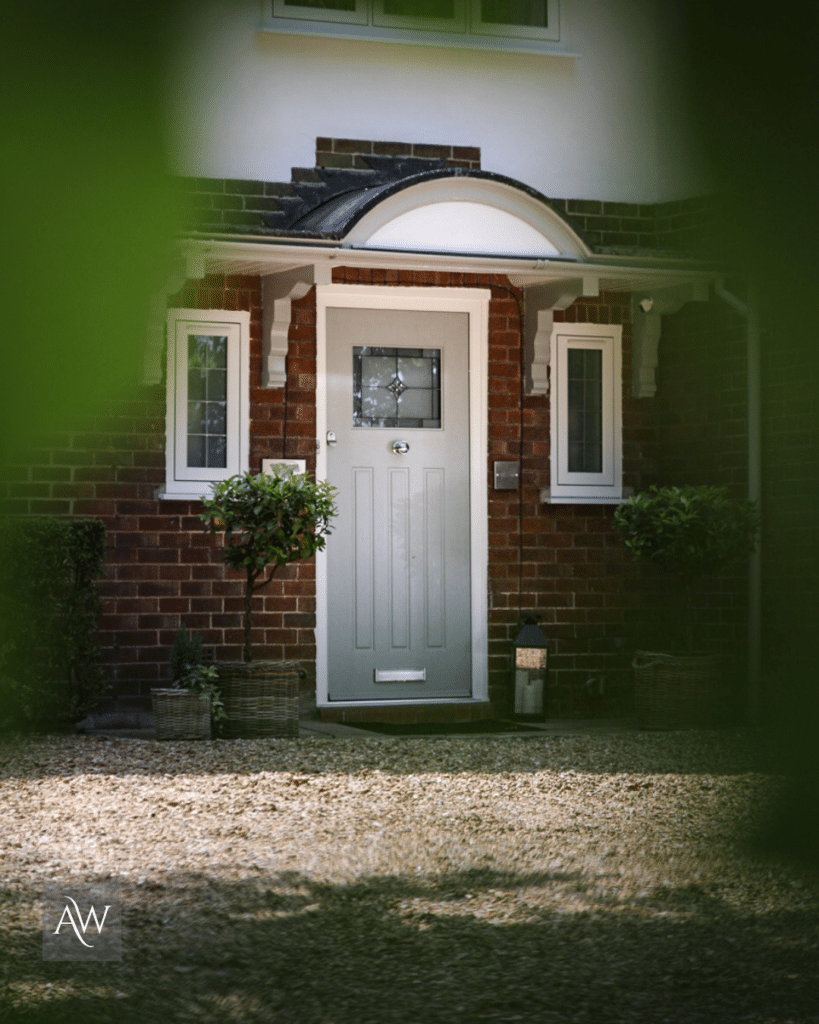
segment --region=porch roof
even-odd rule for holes
[[[367,155],[365,169],[322,167],[294,171],[291,183],[277,183],[219,179],[178,179],[190,207],[181,241],[190,277],[210,272],[276,274],[313,264],[320,280],[328,275],[317,268],[337,265],[505,274],[522,286],[584,279],[583,289],[642,292],[683,284],[703,284],[717,276],[717,267],[678,242],[686,235],[678,228],[686,211],[632,204],[611,204],[549,199],[520,181],[480,169],[452,166],[443,160],[408,156]],[[593,207],[603,207],[603,217],[584,216]]]

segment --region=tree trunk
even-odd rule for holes
[[[251,636],[252,618],[253,576],[250,569],[248,569],[247,576],[247,583],[245,593],[244,622],[244,662],[252,662]]]

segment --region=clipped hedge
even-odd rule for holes
[[[105,690],[95,635],[102,605],[96,583],[101,574],[105,553],[105,524],[95,519],[37,518],[5,518],[0,521],[0,728],[42,729],[63,726],[86,715]]]

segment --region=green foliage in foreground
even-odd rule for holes
[[[105,527],[96,519],[63,519],[40,517],[27,519],[6,518],[0,522],[0,728],[42,729],[70,724],[89,712],[106,689],[99,664],[99,650],[95,636],[102,605],[96,583],[101,574],[105,551]]]

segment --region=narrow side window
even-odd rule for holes
[[[621,344],[622,328],[618,326],[569,324],[556,326],[552,338],[551,365],[551,500],[616,501],[622,497]]]
[[[177,309],[168,313],[166,485],[162,497],[197,497],[209,493],[210,484],[244,471],[248,463],[248,354],[249,312]]]

